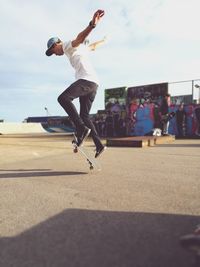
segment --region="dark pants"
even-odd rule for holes
[[[197,121],[198,126],[197,127],[197,133],[200,134],[200,107],[199,107],[195,109],[195,113]]]
[[[177,121],[177,128],[178,136],[183,137],[184,135],[183,125],[183,121]]]
[[[58,101],[63,108],[68,114],[70,118],[73,122],[75,126],[77,131],[79,131],[84,127],[82,126],[86,126],[91,129],[91,135],[96,146],[97,147],[101,146],[101,142],[94,125],[90,119],[89,114],[92,104],[95,98],[98,86],[96,83],[88,81],[83,79],[79,79],[68,87],[58,98]],[[79,98],[80,106],[80,116],[78,113],[72,101],[77,98]]]

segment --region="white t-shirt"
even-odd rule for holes
[[[63,50],[69,59],[70,62],[72,66],[75,70],[75,76],[76,80],[83,79],[99,84],[98,78],[94,69],[91,64],[89,60],[88,55],[89,50],[87,46],[83,44],[81,44],[77,47],[72,47],[72,45],[71,41],[70,41],[63,43]]]

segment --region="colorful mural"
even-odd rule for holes
[[[117,88],[105,89],[105,108],[107,111],[116,112],[120,112],[126,109],[127,89],[127,87],[119,87]]]
[[[128,115],[129,118],[128,123],[127,129],[128,129],[127,135],[134,136],[140,136],[145,135],[151,132],[153,128],[161,128],[160,122],[159,109],[157,105],[151,103],[151,104],[138,105],[134,104],[130,105]],[[195,132],[197,132],[198,125],[198,121],[195,115],[195,109],[200,106],[195,104],[189,104],[191,105],[186,105],[184,106],[184,110],[186,114],[185,136],[190,136],[195,135]],[[177,126],[177,119],[175,115],[170,121],[169,128],[169,134],[176,135],[178,135]],[[179,107],[179,105],[171,105],[169,110],[170,112],[174,112],[176,113]]]
[[[137,102],[138,104],[142,104],[142,105],[146,103],[147,104],[149,103],[160,104],[163,97],[165,95],[168,93],[168,83],[161,83],[157,84],[153,84],[140,86],[129,87],[127,93],[127,104],[129,105],[134,102]]]
[[[108,89],[105,90],[105,105],[106,109],[105,111],[104,122],[102,122],[104,136],[110,137],[125,136],[141,136],[150,134],[153,129],[162,129],[160,109],[161,102],[163,98],[168,92],[168,83],[160,83],[158,84],[154,84],[130,87],[123,87]],[[183,136],[190,136],[194,135],[198,127],[198,122],[195,116],[194,110],[198,106],[194,104],[188,104],[184,106],[184,111],[185,121],[183,126]],[[169,134],[177,135],[180,134],[180,121],[177,128],[177,121],[178,123],[177,115],[170,120],[169,129]],[[177,101],[178,97],[175,98],[175,100],[170,107],[169,111],[177,113],[181,103],[183,103],[183,96],[181,96],[181,102]]]

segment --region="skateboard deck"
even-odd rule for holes
[[[86,161],[89,165],[89,169],[91,170],[95,169],[99,171],[101,170],[101,166],[100,164],[91,154],[83,145],[79,146],[77,146],[77,140],[75,134],[73,134],[73,138],[72,142],[73,148],[73,152],[76,153],[80,152],[82,156],[86,159]]]

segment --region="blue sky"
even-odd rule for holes
[[[77,1],[65,0],[56,1],[42,0],[0,0],[0,34],[1,38],[0,47],[0,119],[7,121],[20,121],[29,116],[46,116],[45,106],[51,115],[66,115],[57,102],[58,95],[74,81],[74,72],[66,57],[46,57],[45,53],[47,40],[53,36],[58,36],[64,41],[72,39],[87,26],[94,12],[99,8],[105,10],[105,16],[89,37],[91,43],[107,35],[107,43],[91,54],[91,59],[100,79],[101,83],[91,113],[104,108],[104,89],[122,86],[132,86],[153,83],[195,79],[200,78],[200,47],[199,18],[200,0],[119,0],[81,0]]]

